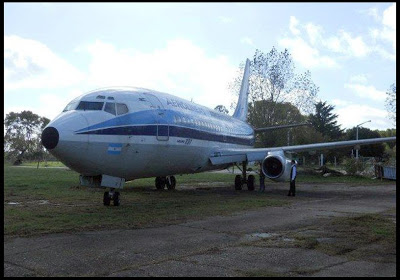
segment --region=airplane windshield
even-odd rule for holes
[[[76,109],[77,110],[102,110],[104,103],[105,102],[97,102],[81,101]]]
[[[76,107],[78,103],[78,101],[74,100],[72,101],[64,108],[63,112],[70,111],[70,110],[74,110]]]

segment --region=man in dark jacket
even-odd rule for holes
[[[290,189],[288,195],[289,196],[295,196],[295,181],[297,174],[297,168],[295,160],[292,160],[291,163],[292,163],[291,167],[290,180]]]

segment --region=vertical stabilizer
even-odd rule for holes
[[[233,115],[233,117],[239,119],[243,121],[247,121],[248,103],[248,92],[249,78],[249,74],[250,70],[249,69],[250,65],[250,61],[251,60],[247,59],[244,71],[239,97],[238,101],[237,106]]]

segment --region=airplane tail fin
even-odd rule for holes
[[[250,61],[251,60],[247,59],[244,71],[239,97],[238,101],[237,106],[233,115],[233,117],[243,121],[247,121],[248,103],[248,91],[250,67]]]

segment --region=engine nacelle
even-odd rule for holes
[[[266,177],[272,180],[277,181],[286,181],[290,179],[291,164],[291,160],[285,156],[283,152],[270,152],[265,158],[262,163],[262,171]]]

